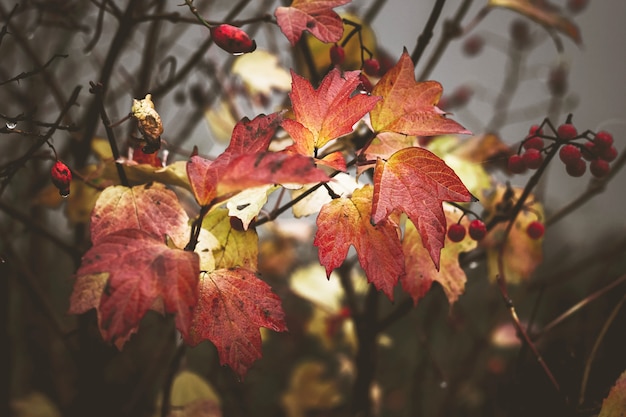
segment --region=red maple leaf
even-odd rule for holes
[[[93,306],[98,298],[98,290],[102,283],[102,274],[108,273],[108,280],[99,300],[97,308],[99,313],[102,336],[107,341],[125,341],[137,328],[142,318],[149,309],[176,314],[176,326],[182,335],[187,335],[191,324],[192,313],[197,301],[197,285],[199,273],[199,264],[198,255],[192,252],[169,248],[164,241],[144,231],[135,229],[123,229],[102,237],[83,257],[81,266],[75,275],[80,286],[73,291],[71,312],[81,312]],[[76,291],[91,290],[86,296],[80,297]]]
[[[260,115],[251,120],[246,117],[239,121],[233,130],[230,143],[226,150],[213,161],[194,155],[187,164],[187,172],[195,197],[200,205],[208,205],[217,195],[216,187],[220,177],[231,160],[240,155],[266,151],[282,118],[281,113],[275,113],[268,115]]]
[[[330,181],[330,177],[315,166],[313,158],[285,152],[261,152],[261,153],[241,155],[231,161],[225,169],[218,182],[217,193],[223,195],[266,184],[284,184],[289,183],[304,184]]]
[[[422,148],[411,147],[396,152],[386,161],[379,159],[376,164],[374,174],[374,192],[372,212],[372,221],[376,224],[385,219],[393,212],[400,211],[405,213],[417,228],[421,236],[424,247],[428,250],[435,267],[439,270],[440,251],[444,244],[446,229],[446,221],[442,206],[443,201],[466,202],[472,201],[473,197],[452,169],[445,164],[441,159],[429,151]]]
[[[134,187],[114,186],[106,188],[100,195],[92,212],[90,229],[92,244],[96,244],[104,237],[119,230],[128,229],[135,229],[142,230],[164,241],[166,236],[172,239],[176,247],[183,248],[189,238],[188,216],[180,204],[175,193],[165,188],[164,184],[156,183],[150,183]]]
[[[360,83],[359,71],[346,71],[342,75],[338,69],[333,69],[323,79],[318,89],[314,89],[310,82],[292,71],[292,91],[290,95],[295,119],[284,119],[282,125],[295,142],[288,150],[302,155],[315,156],[318,150],[329,142],[353,131],[353,125],[372,109],[380,98],[363,94],[354,94]],[[344,165],[337,161],[335,154],[330,154],[326,164],[332,164],[333,168],[345,171],[345,162],[341,156],[340,160]]]
[[[205,340],[211,341],[217,348],[221,365],[227,364],[239,375],[243,377],[254,362],[262,356],[259,327],[265,327],[277,331],[287,331],[279,297],[272,292],[270,286],[259,279],[253,271],[243,268],[234,268],[216,270],[201,277],[199,284],[199,298],[196,306],[190,331],[184,338],[187,343],[193,346]]]
[[[187,165],[187,171],[194,194],[200,205],[209,205],[216,197],[234,193],[252,187],[268,184],[295,183],[301,184],[328,181],[329,177],[322,171],[316,168],[312,158],[284,152],[270,152],[266,150],[281,120],[280,114],[276,113],[268,116],[259,116],[252,120],[245,118],[235,126],[229,147],[213,161],[197,156],[192,156]]]
[[[385,74],[373,89],[372,94],[383,97],[382,101],[378,102],[370,113],[372,126],[375,132],[391,131],[409,135],[431,136],[435,135],[457,133],[467,134],[471,133],[458,123],[445,117],[445,113],[436,106],[443,91],[442,85],[435,81],[416,82],[414,74],[414,67],[410,57],[405,49],[398,63]]]
[[[304,31],[308,31],[319,40],[326,43],[335,42],[339,41],[343,34],[343,24],[339,15],[331,9],[348,3],[352,0],[293,0],[292,4],[288,7],[279,7],[275,10],[275,14],[278,25],[293,47],[300,38]]]
[[[359,261],[364,270],[369,282],[373,283],[377,289],[382,290],[391,300],[393,296],[393,289],[399,278],[404,275],[404,261],[399,234],[398,226],[389,219],[384,220],[375,225],[370,222],[372,202],[373,189],[369,184],[360,189],[355,190],[351,198],[337,198],[323,206],[317,218],[317,231],[315,236],[314,245],[318,247],[320,263],[325,266],[327,275],[342,264],[351,245],[355,247]]]

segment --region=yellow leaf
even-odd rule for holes
[[[188,416],[216,417],[221,416],[219,397],[212,386],[203,378],[196,374],[189,371],[181,371],[175,378],[172,387],[170,397],[170,403],[173,410],[170,414],[171,417]],[[160,412],[162,401],[162,394],[159,394],[155,409],[154,417],[160,416]],[[194,414],[190,411],[193,409],[202,412]]]
[[[604,400],[598,417],[626,417],[626,370],[620,376],[613,387],[609,391],[608,397]]]
[[[269,52],[261,50],[257,50],[254,54],[245,54],[238,57],[235,61],[232,68],[232,72],[241,78],[248,91],[252,95],[268,95],[274,90],[286,92],[291,90],[291,76],[279,63],[277,56]]]

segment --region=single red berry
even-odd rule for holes
[[[252,39],[249,36],[246,32],[239,28],[228,24],[223,24],[211,27],[210,32],[215,44],[227,52],[236,55],[253,52],[256,48],[256,42]]]
[[[462,241],[465,237],[466,233],[466,231],[465,227],[459,224],[456,223],[451,225],[448,229],[447,235],[449,239],[453,242],[458,242]]]
[[[539,150],[532,148],[527,150],[522,154],[522,158],[526,166],[530,169],[538,169],[541,165],[543,161],[543,156]]]
[[[605,131],[601,131],[596,134],[594,141],[595,146],[599,149],[603,149],[610,148],[613,144],[613,136],[609,133]]]
[[[581,159],[582,155],[580,150],[576,145],[568,144],[560,148],[559,152],[559,156],[562,162],[566,164],[570,164],[574,162],[574,160]]]
[[[566,171],[570,176],[575,177],[581,177],[586,171],[586,162],[582,159],[577,159],[566,165]]]
[[[525,140],[522,145],[524,149],[533,149],[542,150],[544,146],[544,139],[538,136],[533,136],[526,139]]]
[[[369,58],[371,59],[366,59],[363,63],[363,69],[366,74],[372,76],[378,76],[380,71],[380,64],[378,60],[373,58]]]
[[[343,47],[337,44],[336,44],[331,47],[330,51],[330,55],[331,63],[336,66],[339,66],[343,64],[345,60],[345,51]]]
[[[537,221],[533,221],[528,225],[526,230],[527,234],[530,238],[535,239],[535,240],[541,238],[544,234],[545,231],[545,227],[541,222]]]
[[[533,125],[529,128],[528,135],[530,137],[540,135],[544,134],[543,133],[543,131],[539,125]]]
[[[578,134],[577,129],[571,124],[567,123],[559,126],[557,130],[557,136],[561,139],[566,140],[570,140],[575,138]]]
[[[605,176],[609,173],[610,169],[609,163],[605,160],[601,159],[595,159],[590,164],[590,171],[593,176],[597,178],[601,178]]]
[[[481,219],[476,219],[472,221],[471,220],[468,230],[470,236],[473,240],[478,241],[482,240],[487,234],[487,229],[485,224]]]
[[[617,149],[613,146],[610,146],[612,147],[601,149],[595,149],[595,146],[594,148],[599,158],[604,160],[608,162],[611,162],[616,159],[618,153]]]
[[[59,194],[63,197],[67,197],[70,192],[70,183],[72,179],[72,175],[70,170],[64,162],[57,160],[51,169],[50,173],[51,179],[56,188],[59,190]]]
[[[472,57],[478,55],[482,50],[485,42],[483,37],[479,35],[474,35],[469,37],[464,41],[462,49],[467,56]]]
[[[509,157],[507,165],[509,171],[514,174],[518,174],[522,173],[527,169],[526,164],[523,159],[520,155],[514,154]]]
[[[584,143],[583,148],[581,152],[583,158],[588,161],[591,161],[597,158],[597,149],[595,146],[594,142],[590,141]]]

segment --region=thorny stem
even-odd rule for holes
[[[431,12],[429,19],[424,27],[422,32],[419,36],[415,47],[411,55],[412,63],[416,66],[433,35],[433,30],[440,16],[442,10],[446,0],[437,0]]]

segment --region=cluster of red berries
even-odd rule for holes
[[[480,241],[487,235],[487,229],[485,224],[481,219],[476,219],[471,221],[467,230],[464,226],[458,223],[455,223],[449,226],[447,233],[448,238],[453,242],[459,242],[464,239],[467,232],[471,238],[476,241]],[[526,228],[526,232],[529,237],[535,240],[539,239],[544,235],[545,227],[543,223],[539,221],[531,221]]]
[[[587,168],[586,160],[590,162],[589,167],[591,174],[598,179],[607,175],[610,170],[609,163],[615,159],[618,153],[613,143],[613,136],[604,130],[597,133],[589,132],[580,135],[574,125],[570,123],[566,123],[559,126],[553,136],[546,136],[538,125],[531,126],[527,137],[522,144],[523,152],[511,156],[508,161],[508,168],[511,173],[521,173],[528,169],[538,169],[543,162],[543,153],[548,148],[544,146],[544,138],[555,142],[548,146],[559,146],[559,158],[565,164],[566,172],[573,177],[580,177],[586,172]],[[575,142],[578,139],[587,139],[584,143]]]

